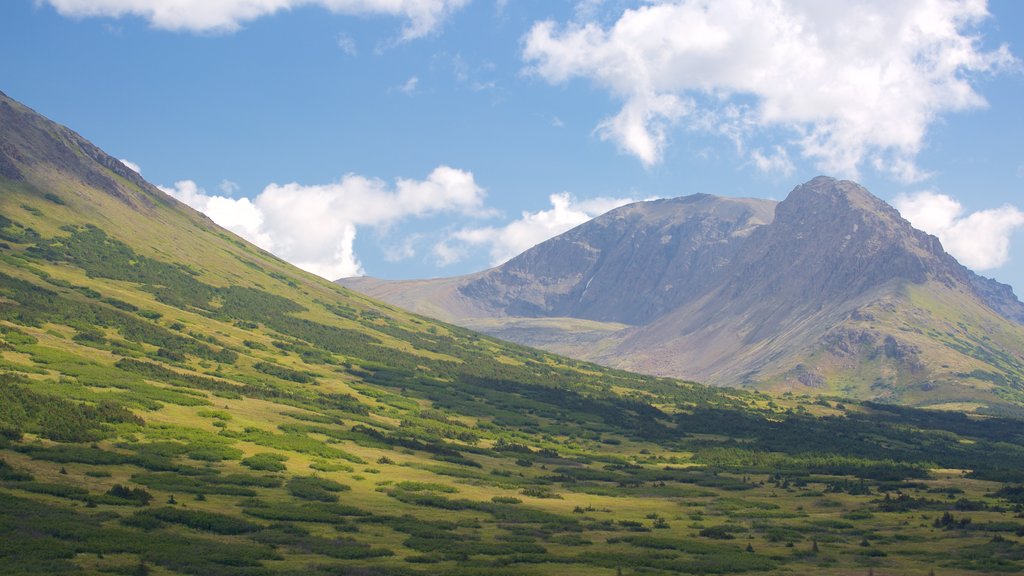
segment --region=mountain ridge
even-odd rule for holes
[[[697,195],[618,208],[533,248],[494,269],[457,278],[413,283],[344,278],[340,283],[413,309],[519,342],[625,369],[735,386],[846,392],[868,398],[921,397],[909,389],[939,380],[936,402],[960,388],[998,403],[985,384],[962,375],[986,369],[992,350],[964,353],[971,346],[934,336],[921,339],[919,333],[945,333],[951,325],[959,338],[975,339],[967,327],[991,326],[1001,341],[991,346],[1014,360],[996,371],[1017,384],[998,393],[1017,398],[1024,361],[1016,347],[1023,334],[1024,307],[1009,287],[971,272],[943,250],[939,239],[914,228],[893,208],[856,183],[820,176],[794,188],[783,202]],[[962,298],[973,322],[924,317],[926,311],[902,317],[915,286],[939,301]],[[849,354],[832,346],[847,331],[858,331],[882,350],[864,350],[855,364]],[[587,320],[600,323],[560,330],[550,321],[555,318]],[[979,362],[957,359],[963,369],[940,368],[965,354]],[[882,318],[887,325],[881,329],[862,318]]]
[[[0,175],[15,182],[24,182],[28,179],[24,171],[32,171],[34,165],[41,164],[66,174],[74,174],[88,184],[134,207],[143,207],[153,204],[173,204],[178,202],[159,190],[117,159],[112,157],[71,129],[48,122],[41,116],[0,91],[0,130],[6,137],[0,148]],[[38,174],[40,182],[47,183],[48,179]],[[124,179],[130,186],[116,179]],[[110,171],[113,177],[102,170]]]

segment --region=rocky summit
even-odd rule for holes
[[[733,386],[843,394],[926,406],[987,408],[1020,403],[1024,374],[1024,307],[1009,287],[973,273],[944,251],[938,239],[912,227],[899,212],[856,183],[820,176],[793,189],[784,201],[726,198],[703,194],[632,204],[612,211],[529,250],[496,268],[464,277],[429,281],[389,282],[365,278],[340,280],[343,284],[385,300],[508,339],[621,368]]]

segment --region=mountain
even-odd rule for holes
[[[507,339],[615,367],[730,386],[831,393],[927,406],[976,409],[1018,403],[1024,398],[1024,307],[1009,287],[972,273],[944,251],[938,239],[913,228],[896,210],[854,183],[821,176],[795,188],[783,202],[698,195],[627,205],[532,248],[497,268],[464,277],[431,281],[387,282],[371,279],[343,279],[341,284],[393,303]]]
[[[770,396],[618,371],[513,345],[391,307],[301,271],[238,238],[163,193],[80,136],[0,94],[0,485],[0,574],[132,574],[231,576],[650,574],[924,573],[938,565],[944,573],[1024,572],[1014,515],[1024,480],[1024,436],[1019,419],[929,411],[825,398]],[[719,209],[721,243],[758,232],[760,202]]]

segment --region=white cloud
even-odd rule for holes
[[[381,180],[350,174],[333,184],[310,186],[293,183],[283,185],[271,184],[253,199],[209,195],[192,181],[177,182],[173,188],[160,187],[167,193],[209,216],[213,221],[301,268],[331,280],[348,276],[362,275],[364,271],[353,247],[358,227],[365,226],[381,229],[407,218],[449,213],[480,216],[489,214],[483,207],[485,191],[477,185],[471,173],[441,165],[422,180],[398,179],[393,186]]]
[[[232,32],[240,28],[243,23],[262,17],[304,6],[318,6],[335,13],[358,15],[382,14],[407,19],[401,38],[407,40],[424,36],[434,31],[449,14],[468,4],[470,0],[38,0],[50,4],[62,15],[72,17],[114,17],[136,16],[146,19],[156,28],[197,32]]]
[[[235,199],[223,196],[209,195],[192,180],[183,180],[175,183],[173,187],[158,186],[161,190],[188,205],[205,214],[217,224],[234,232],[263,248],[273,251],[274,240],[264,229],[264,220],[262,212],[254,203],[247,198]]]
[[[598,19],[604,7],[606,0],[578,0],[574,11],[576,19],[582,21],[589,21]]]
[[[438,265],[443,267],[460,262],[468,256],[469,252],[465,245],[460,244],[453,242],[450,240],[444,240],[438,243],[433,247],[432,252],[436,258]]]
[[[231,196],[237,193],[240,189],[239,184],[233,181],[227,179],[223,179],[218,188],[227,195]]]
[[[641,7],[625,10],[614,24],[537,22],[525,37],[523,56],[530,72],[554,84],[577,78],[588,78],[623,102],[621,111],[599,123],[598,132],[647,164],[660,162],[670,126],[688,119],[686,126],[732,137],[742,151],[742,141],[755,130],[784,129],[781,139],[830,173],[853,177],[866,160],[906,181],[925,176],[913,164],[931,124],[943,113],[983,107],[986,102],[969,81],[972,74],[999,70],[1016,62],[1006,47],[986,52],[972,29],[988,17],[984,0],[868,0],[853,2],[822,2],[818,0],[654,0]],[[584,1],[589,10],[601,3]]]
[[[793,173],[795,168],[789,157],[787,150],[781,146],[776,145],[771,152],[766,154],[760,149],[752,151],[750,155],[751,159],[756,167],[763,172],[777,172],[787,176]]]
[[[412,258],[416,256],[416,244],[423,239],[423,234],[412,234],[402,239],[399,243],[381,246],[385,260],[389,262],[400,262]]]
[[[337,41],[337,45],[346,55],[354,57],[358,55],[358,49],[355,40],[346,34],[338,34]]]
[[[141,172],[141,167],[137,164],[129,160],[125,159],[119,159],[119,161],[127,167],[141,175],[142,171]]]
[[[634,154],[647,166],[660,162],[667,138],[666,132],[668,127],[693,110],[694,106],[693,101],[685,101],[672,94],[644,94],[631,97],[616,116],[604,120],[599,124],[597,131],[602,140],[615,140],[624,151]]]
[[[469,65],[460,53],[456,53],[452,58],[452,62],[453,74],[458,82],[466,82],[469,80],[470,70]]]
[[[626,198],[599,198],[581,201],[574,200],[568,193],[550,195],[551,209],[534,212],[523,212],[521,218],[502,227],[467,228],[455,232],[434,247],[434,254],[442,266],[462,261],[469,253],[468,247],[485,247],[489,251],[492,265],[497,265],[542,242],[588,221],[597,216],[615,208],[634,201]]]
[[[979,211],[964,215],[965,210],[959,202],[950,196],[925,191],[909,195],[899,195],[893,203],[903,216],[916,227],[938,237],[946,250],[965,266],[979,271],[1001,267],[1009,261],[1010,236],[1015,230],[1024,227],[1024,212],[1011,205],[1005,205],[999,208]]]
[[[399,91],[407,95],[412,95],[416,93],[417,87],[420,79],[416,76],[412,76],[404,83],[400,86],[398,88]]]

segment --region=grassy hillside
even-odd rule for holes
[[[888,574],[1010,573],[1023,571],[1024,434],[1019,420],[971,417],[825,399],[768,396],[619,372],[507,344],[382,305],[292,268],[100,160],[71,132],[37,121],[45,135],[19,145],[16,164],[0,180],[0,574],[308,575],[367,574]]]
[[[874,397],[889,402],[923,407],[995,414],[1020,414],[1024,398],[1024,366],[1017,354],[1007,352],[1024,350],[1024,338],[1019,325],[992,313],[990,309],[939,283],[932,282],[920,285],[907,284],[871,305],[860,308],[828,333],[808,355],[805,366],[813,366],[820,376],[824,392],[847,396]],[[789,382],[782,378],[774,380],[777,387],[791,387],[799,370],[789,370]]]

